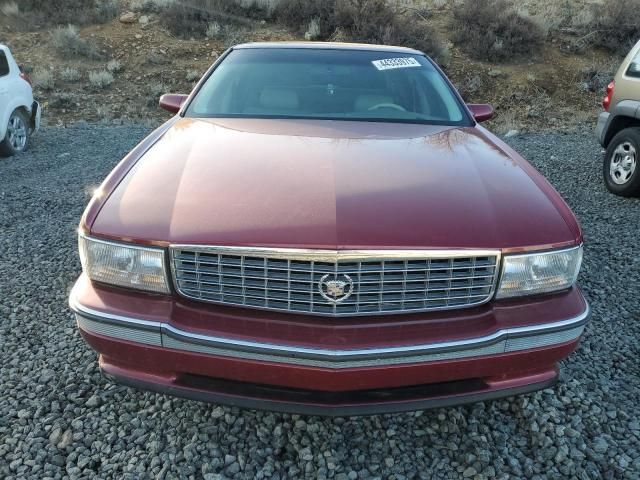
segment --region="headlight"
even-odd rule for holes
[[[165,269],[165,255],[162,249],[133,246],[99,240],[87,237],[81,234],[79,238],[79,248],[81,261],[83,269],[90,279],[108,284],[154,292],[169,293],[169,289]]]
[[[500,284],[495,298],[504,298],[550,292],[569,288],[575,283],[580,269],[582,258],[582,245],[571,249],[530,254],[504,256]]]

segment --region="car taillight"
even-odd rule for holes
[[[606,90],[606,94],[603,100],[602,104],[604,108],[604,110],[608,112],[610,107],[614,91],[615,83],[613,80],[607,87]]]

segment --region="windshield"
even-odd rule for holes
[[[251,48],[234,50],[225,58],[205,82],[186,112],[187,117],[297,118],[310,119],[379,121],[459,125],[468,124],[469,120],[445,79],[425,56],[382,51],[346,50],[330,49]]]

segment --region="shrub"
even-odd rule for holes
[[[165,9],[161,18],[164,25],[171,33],[177,36],[185,38],[194,37],[201,37],[205,35],[208,25],[212,19],[211,13],[207,10],[194,5],[179,3],[172,3]]]
[[[51,108],[60,109],[71,109],[74,105],[74,96],[70,94],[66,93],[59,93],[53,95],[49,100],[48,104]]]
[[[98,89],[103,89],[107,87],[113,83],[114,79],[112,74],[106,70],[100,71],[94,71],[89,73],[89,82],[91,87]]]
[[[543,43],[544,33],[541,27],[531,19],[522,15],[516,11],[512,3],[506,0],[466,0],[453,8],[453,17],[454,41],[471,56],[481,60],[494,61],[502,61],[534,52],[540,49]]]
[[[43,69],[38,69],[33,73],[32,78],[33,83],[35,87],[44,90],[51,90],[54,88],[55,82],[53,73],[51,71]]]
[[[226,28],[223,43],[224,48],[227,49],[235,45],[245,43],[251,41],[247,31],[241,28],[235,29]]]
[[[145,13],[158,13],[175,1],[173,0],[133,0],[129,7],[131,11]]]
[[[277,21],[296,28],[303,26],[304,31],[308,32],[307,38],[330,39],[381,44],[396,44],[419,49],[436,58],[442,57],[443,51],[440,41],[426,22],[407,13],[402,13],[389,2],[385,0],[328,0],[321,2],[310,0],[281,0],[273,13]],[[311,18],[314,28],[309,24]]]
[[[146,55],[146,63],[153,65],[164,65],[170,63],[170,59],[166,53],[162,53],[160,50],[153,49]]]
[[[71,22],[81,25],[108,22],[118,14],[118,4],[117,0],[20,0],[20,9],[25,20],[28,25],[33,28],[48,24],[59,25]]]
[[[598,93],[603,92],[605,88],[615,76],[618,66],[617,60],[612,62],[595,64],[582,70],[581,74],[582,86],[584,90]]]
[[[157,108],[160,96],[167,92],[167,88],[164,84],[160,83],[156,83],[151,85],[148,95],[147,100],[147,107],[152,108]]]
[[[227,2],[226,8],[229,13],[236,14],[241,13],[253,18],[267,18],[271,17],[278,6],[281,0],[233,0]]]
[[[442,57],[443,50],[440,41],[430,27],[424,20],[405,14],[401,14],[385,0],[338,0],[336,7],[336,18],[337,26],[342,29],[350,40],[360,42],[380,44],[394,44],[418,49],[435,58]]]
[[[95,45],[88,42],[84,39],[80,37],[77,27],[69,25],[66,27],[57,27],[51,34],[51,43],[53,47],[60,56],[64,58],[81,57],[93,58],[94,60],[101,57]]]
[[[123,67],[120,61],[114,59],[108,62],[106,67],[108,72],[114,73],[118,73],[122,71]]]
[[[215,39],[219,38],[222,34],[223,32],[223,28],[220,24],[220,23],[214,21],[214,22],[209,23],[209,24],[205,33],[206,37],[210,39]]]
[[[325,0],[321,1],[307,0],[280,0],[274,9],[272,17],[279,22],[287,26],[297,29],[302,27],[307,28],[310,19],[317,19],[320,27],[320,33],[318,38],[327,39],[335,32],[337,26],[335,17],[336,9],[336,0]]]
[[[20,10],[18,4],[13,1],[8,2],[4,3],[0,6],[0,13],[5,16],[10,17],[16,17],[20,15]]]
[[[63,81],[68,82],[75,82],[79,80],[80,80],[81,76],[80,72],[76,69],[69,67],[65,67],[60,73],[60,77]]]
[[[117,0],[105,0],[98,2],[93,13],[93,22],[106,22],[114,18],[118,15],[119,11],[119,6]]]
[[[174,1],[170,2],[161,10],[160,17],[162,23],[172,34],[184,38],[199,38],[205,37],[210,24],[214,22],[223,22],[238,25],[248,25],[252,23],[244,17],[247,12],[242,7],[239,1],[223,0],[181,0],[180,2]]]
[[[308,29],[305,33],[305,39],[310,40],[314,40],[319,39],[321,34],[320,21],[319,17],[314,17],[309,24]]]
[[[188,82],[192,82],[200,78],[201,76],[199,71],[197,70],[188,70],[185,77]]]
[[[582,36],[580,40],[586,44],[604,48],[624,56],[640,37],[640,0],[606,0],[603,4],[594,6],[594,11],[591,22],[585,22],[581,29]]]

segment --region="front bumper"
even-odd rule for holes
[[[244,407],[328,415],[348,415],[421,409],[489,399],[536,390],[551,385],[557,378],[557,362],[565,358],[575,348],[589,318],[589,309],[578,290],[566,294],[575,305],[569,318],[523,325],[499,325],[482,334],[459,338],[347,347],[307,345],[301,343],[249,340],[232,336],[204,333],[179,325],[154,308],[147,308],[148,315],[133,316],[108,310],[103,301],[123,293],[98,292],[82,277],[71,294],[70,302],[82,334],[90,345],[101,354],[100,363],[104,372],[119,382],[138,387],[200,400],[228,403]],[[393,328],[403,328],[403,322],[395,320],[396,324],[386,323]],[[519,309],[511,303],[506,310],[516,314]],[[564,305],[568,299],[559,297],[556,303]],[[175,312],[174,304],[169,310]]]

